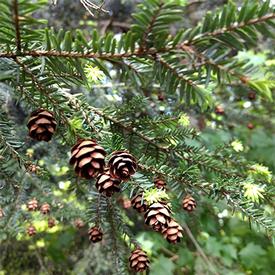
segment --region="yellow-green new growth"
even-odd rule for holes
[[[254,202],[255,202],[259,203],[260,199],[262,199],[264,198],[263,193],[265,192],[264,187],[256,184],[254,184],[250,182],[244,182],[243,185],[244,192],[244,196],[248,199]]]
[[[149,189],[144,192],[144,200],[150,205],[156,202],[162,201],[166,201],[170,198],[169,197],[165,191],[160,189],[152,188],[153,189]]]
[[[266,167],[260,164],[254,164],[256,165],[252,165],[249,171],[249,176],[251,176],[254,180],[263,181],[270,183],[272,179],[272,174],[269,170],[268,167]]]

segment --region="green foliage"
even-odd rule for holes
[[[272,38],[275,15],[269,1],[244,1],[241,8],[231,1],[221,9],[207,14],[196,27],[181,28],[185,1],[148,0],[138,5],[128,32],[115,34],[110,31],[101,36],[97,29],[57,30],[48,26],[46,20],[40,18],[47,1],[3,0],[0,4],[0,207],[6,215],[0,218],[1,259],[0,272],[17,274],[18,270],[72,274],[129,274],[127,259],[132,248],[137,245],[136,237],[153,258],[151,274],[181,274],[224,273],[244,274],[251,270],[259,275],[262,269],[267,273],[273,269],[266,264],[275,256],[267,236],[271,237],[274,232],[272,196],[274,192],[274,177],[275,165],[271,150],[274,146],[274,121],[269,119],[275,112],[273,102],[274,78],[271,73],[273,69],[271,52],[255,55],[253,50],[257,44]],[[129,199],[137,192],[143,191],[145,200],[150,203],[164,198],[171,201],[173,213],[185,231],[183,246],[173,246],[165,242],[160,235],[151,232],[138,236],[144,229],[141,217],[120,208],[117,195],[111,198],[98,194],[94,182],[77,178],[68,164],[69,150],[79,137],[96,139],[109,155],[115,150],[128,150],[138,161],[138,171],[129,182],[121,184],[123,193]],[[59,125],[53,139],[49,144],[33,142],[27,137],[27,129],[20,126],[27,123],[27,113],[39,107],[52,110]],[[51,215],[59,222],[55,228],[48,230],[45,216],[27,211],[26,204],[32,197],[51,204]],[[101,226],[104,232],[104,245],[96,247],[98,255],[82,237],[91,225]],[[181,200],[189,193],[198,200],[198,213],[188,215],[180,208]],[[28,255],[14,267],[9,264],[14,254],[10,249],[12,241],[26,254],[26,247],[31,250]],[[169,195],[153,188],[153,181],[158,175],[167,182]],[[76,218],[81,218],[87,226],[79,234],[71,227]],[[38,233],[33,241],[24,234],[29,224],[36,225]],[[241,125],[252,120],[262,126],[252,132]],[[226,107],[223,115],[211,111],[219,104]],[[257,99],[248,101],[246,93],[252,89]],[[37,258],[35,270],[28,270],[35,254]],[[232,209],[233,219],[229,218],[227,209]],[[77,250],[83,245],[83,253]],[[92,263],[95,256],[98,264]],[[76,253],[69,255],[75,247]]]

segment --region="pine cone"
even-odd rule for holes
[[[36,198],[31,199],[27,204],[27,207],[28,211],[34,211],[38,209],[38,200],[37,202]]]
[[[163,229],[162,234],[165,239],[170,243],[177,244],[175,243],[180,242],[180,240],[183,236],[182,234],[183,230],[181,226],[174,220],[172,219],[168,224],[167,228]]]
[[[85,140],[81,139],[71,148],[71,155],[70,164],[74,166],[75,171],[78,176],[83,178],[90,179],[96,177],[99,173],[103,173],[105,164],[105,157],[106,153],[104,149],[100,146],[93,140]]]
[[[85,225],[85,224],[82,220],[78,218],[78,220],[77,218],[74,222],[74,225],[79,229],[83,228]]]
[[[127,199],[129,198],[123,197],[119,197],[117,200],[118,203],[125,209],[129,209],[131,206],[131,200]]]
[[[166,187],[166,183],[163,179],[159,178],[155,178],[154,183],[155,187],[159,189],[165,189]]]
[[[110,197],[116,192],[119,192],[120,190],[119,185],[121,182],[120,180],[115,178],[111,177],[109,169],[105,169],[104,173],[99,175],[97,178],[96,185],[97,190],[98,188],[99,193],[103,193],[105,196]]]
[[[48,203],[44,203],[41,207],[40,209],[41,213],[45,215],[49,213],[50,211],[50,205]]]
[[[145,223],[148,225],[152,226],[153,230],[157,231],[161,231],[165,228],[166,228],[171,219],[171,211],[167,204],[165,203],[156,202],[156,203],[151,204],[147,210],[144,217],[145,217]]]
[[[144,201],[143,196],[141,192],[140,194],[138,194],[132,198],[131,203],[134,209],[138,211],[140,213],[145,212],[147,210],[147,206],[145,200]]]
[[[27,233],[29,236],[33,236],[36,235],[36,228],[32,225],[30,225],[27,229]]]
[[[196,207],[196,202],[194,198],[190,195],[188,195],[183,199],[182,204],[183,209],[189,212],[192,212]]]
[[[100,242],[102,240],[103,234],[100,228],[95,226],[91,228],[90,229],[88,232],[90,241],[94,242],[92,243]]]
[[[249,100],[251,100],[251,101],[256,99],[256,93],[253,91],[249,91],[248,96]]]
[[[53,228],[56,224],[56,222],[54,218],[49,218],[48,221],[48,226],[49,228]]]
[[[146,270],[149,266],[150,261],[149,260],[147,255],[146,252],[139,248],[137,248],[133,251],[132,252],[130,258],[129,256],[130,267],[136,272],[142,272]]]
[[[127,181],[129,180],[131,175],[132,175],[136,172],[137,166],[135,158],[130,154],[126,151],[117,151],[112,154],[112,155],[108,163],[108,164],[110,168],[110,173],[112,177],[117,178],[123,181]]]
[[[31,113],[30,118],[27,124],[27,126],[29,130],[29,136],[34,139],[40,141],[47,141],[51,140],[53,134],[54,134],[56,127],[57,124],[52,112],[43,109],[39,109]]]
[[[4,213],[3,209],[1,207],[0,210],[0,219],[4,217],[5,216]]]
[[[221,105],[217,105],[219,106],[216,106],[215,111],[216,114],[220,115],[224,115],[225,111],[224,113],[224,109]]]

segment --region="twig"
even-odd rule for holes
[[[199,244],[196,240],[190,229],[186,223],[183,223],[182,226],[185,230],[185,231],[192,242],[203,259],[207,264],[213,273],[214,274],[219,275],[219,274],[216,270],[213,265],[208,258]]]

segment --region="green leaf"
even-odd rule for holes
[[[150,269],[150,274],[153,275],[162,275],[173,274],[173,270],[176,268],[175,263],[168,258],[167,258],[161,254],[154,262],[151,266]]]

